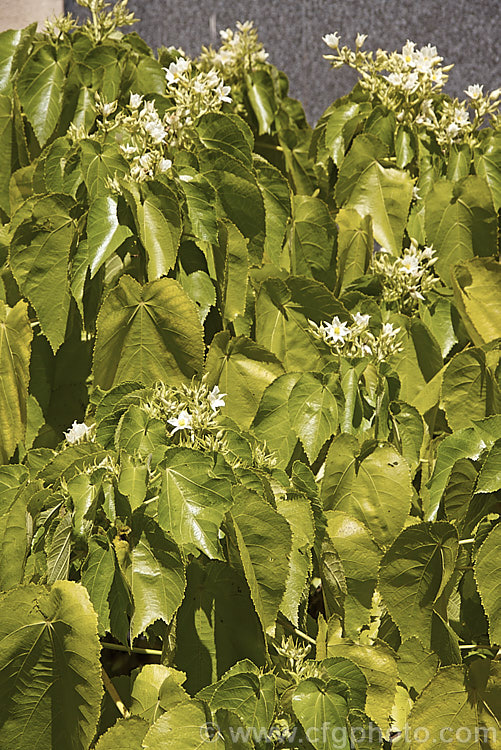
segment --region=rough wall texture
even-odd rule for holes
[[[352,44],[357,32],[368,33],[367,48],[398,49],[409,39],[420,45],[434,43],[445,60],[456,64],[450,75],[447,91],[453,95],[462,96],[462,90],[471,83],[484,83],[487,89],[501,86],[499,30],[500,0],[351,0],[194,0],[129,0],[129,6],[142,21],[134,27],[152,46],[169,45],[182,46],[189,55],[196,55],[202,44],[217,43],[219,29],[234,25],[237,20],[254,20],[272,61],[288,74],[290,81],[290,94],[302,100],[312,125],[333,99],[349,91],[355,79],[351,70],[332,71],[321,56],[328,51],[321,39],[326,32],[338,31],[346,43]],[[65,0],[66,10],[82,12],[74,0]]]
[[[63,11],[63,0],[0,0],[0,31],[8,29],[24,27],[35,21],[42,25],[45,19],[54,15],[60,15]]]

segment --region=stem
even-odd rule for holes
[[[146,655],[158,656],[162,656],[162,651],[160,650],[151,649],[136,647],[130,647],[124,646],[120,644],[114,644],[105,642],[101,642],[101,647],[111,650],[121,651],[129,653],[136,653]]]
[[[292,631],[296,635],[302,638],[309,643],[316,646],[316,641],[308,635],[296,628],[292,625],[286,621],[278,617],[278,622],[285,627]]]
[[[115,704],[122,717],[126,719],[130,716],[130,713],[121,699],[116,689],[106,671],[102,667],[102,675],[103,683],[108,693]]]
[[[459,545],[469,544],[470,543],[474,543],[476,539],[472,538],[468,538],[470,539],[459,540]]]

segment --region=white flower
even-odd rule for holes
[[[178,431],[186,429],[191,429],[192,423],[192,416],[187,410],[183,410],[179,413],[178,417],[174,417],[166,421],[174,428],[170,434],[172,436]]]
[[[356,47],[357,50],[361,48],[364,44],[368,36],[367,34],[362,34],[358,33],[356,37],[355,43]]]
[[[77,444],[88,437],[93,427],[89,427],[84,423],[78,423],[75,420],[68,431],[64,432],[65,437],[68,443],[73,444]]]
[[[132,144],[125,144],[127,145],[122,145],[121,144],[120,149],[122,152],[126,157],[133,156],[137,151],[137,147]]]
[[[412,67],[414,67],[416,61],[415,44],[414,42],[407,40],[406,44],[402,47],[402,57],[405,63]]]
[[[403,81],[404,79],[402,73],[393,72],[385,76],[386,80],[392,85],[398,87],[402,86],[403,85]]]
[[[208,395],[208,399],[211,407],[214,412],[217,411],[220,407],[225,406],[225,401],[224,399],[225,393],[221,393],[217,384]]]
[[[467,110],[462,108],[455,108],[454,113],[455,122],[461,127],[464,127],[470,124],[470,118],[469,114]]]
[[[467,96],[473,100],[479,100],[483,95],[483,85],[475,84],[469,86],[464,92]]]
[[[401,267],[403,271],[409,274],[413,275],[417,275],[420,271],[420,267],[419,262],[416,256],[407,252],[402,258],[400,262]]]
[[[394,329],[392,324],[390,323],[386,323],[382,325],[381,336],[385,338],[393,338],[397,335],[400,330],[400,328],[398,328]]]
[[[413,186],[412,194],[412,198],[415,200],[420,200],[421,198],[420,194],[420,190],[418,186],[416,185]]]
[[[338,49],[339,45],[340,38],[339,33],[335,32],[333,33],[327,34],[322,37],[322,39],[326,45],[332,49]]]
[[[415,90],[419,83],[418,72],[414,71],[408,75],[403,82],[402,86],[404,90],[411,91],[411,92]]]
[[[431,260],[436,260],[436,258],[434,258],[434,251],[432,246],[425,246],[421,253],[421,257],[422,259]]]
[[[166,136],[166,132],[160,121],[153,120],[146,123],[144,127],[146,131],[151,137],[155,143],[159,143],[164,140]]]
[[[103,103],[101,107],[101,111],[104,118],[106,118],[114,112],[117,108],[117,101],[112,102],[108,103]]]
[[[162,158],[158,164],[157,169],[158,173],[164,173],[168,171],[172,166],[172,162],[170,159]]]
[[[454,139],[455,138],[459,135],[460,131],[460,129],[456,122],[452,122],[447,126],[446,131],[447,134],[450,139]]]
[[[232,101],[231,97],[227,95],[231,92],[231,87],[223,84],[222,80],[217,87],[216,92],[219,97],[220,101],[223,102],[231,103]]]
[[[371,316],[368,314],[363,314],[357,311],[352,317],[355,324],[361,328],[365,328],[368,326]]]
[[[138,109],[142,103],[143,97],[142,95],[135,93],[131,93],[130,96],[129,107],[132,109]]]
[[[346,323],[340,321],[339,317],[335,316],[332,321],[332,323],[324,323],[323,325],[326,338],[335,343],[339,342],[343,342],[345,337],[349,334],[349,329]]]
[[[178,79],[182,77],[184,73],[188,70],[190,66],[190,62],[181,56],[176,62],[171,62],[168,68],[164,68],[166,75],[167,83],[171,84],[175,83]]]

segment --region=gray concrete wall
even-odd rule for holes
[[[455,62],[446,91],[461,97],[464,88],[473,83],[485,84],[486,89],[501,87],[500,42],[500,22],[501,0],[199,0],[195,2],[184,0],[129,0],[129,6],[142,21],[133,28],[152,46],[169,45],[182,46],[189,55],[196,55],[202,44],[217,43],[219,29],[234,25],[237,20],[254,20],[272,62],[288,74],[290,81],[290,94],[302,100],[312,125],[333,99],[350,91],[355,78],[351,70],[332,71],[321,56],[329,51],[321,41],[326,32],[338,31],[346,43],[352,44],[357,32],[368,33],[367,48],[398,49],[409,39],[420,45],[433,43],[447,63]],[[66,9],[77,13],[83,10],[72,0],[65,0]]]
[[[0,31],[15,28],[22,28],[36,21],[42,26],[46,18],[63,13],[63,0],[0,0]]]

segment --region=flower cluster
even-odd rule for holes
[[[140,20],[132,12],[127,9],[128,0],[119,0],[109,12],[105,11],[109,4],[102,0],[76,0],[79,5],[90,10],[91,19],[87,19],[80,27],[81,31],[97,44],[105,40],[118,28],[136,23]],[[54,39],[58,39],[70,33],[78,25],[71,13],[57,17],[52,21],[45,22],[47,31]]]
[[[209,69],[213,67],[222,72],[226,80],[239,80],[247,73],[255,69],[267,61],[268,55],[258,37],[258,33],[251,21],[236,23],[237,31],[228,28],[220,31],[221,45],[219,49],[215,50],[211,47],[202,47],[202,53],[198,59],[198,63],[202,69]]]
[[[432,247],[425,247],[420,250],[416,241],[412,239],[409,248],[405,250],[401,257],[395,257],[383,248],[372,257],[372,271],[380,277],[383,290],[382,295],[384,301],[400,312],[412,312],[420,300],[425,300],[425,295],[436,287],[439,282],[438,277],[433,274],[433,266],[437,260]]]
[[[400,330],[389,323],[384,323],[377,336],[369,329],[370,315],[357,312],[351,315],[352,323],[342,322],[338,316],[334,317],[331,322],[324,321],[317,325],[314,321],[309,320],[310,329],[315,337],[327,344],[334,353],[339,354],[349,359],[368,357],[375,361],[380,362],[392,355],[401,351],[401,347],[397,340],[397,336]]]
[[[476,84],[465,90],[468,99],[462,102],[438,96],[448,79],[448,74],[453,65],[442,66],[442,57],[438,55],[436,47],[429,44],[418,49],[415,43],[408,40],[400,52],[389,52],[379,49],[376,53],[363,51],[362,47],[367,37],[361,34],[357,35],[354,50],[347,46],[340,47],[340,36],[335,33],[324,35],[323,40],[335,53],[323,56],[336,68],[347,65],[357,70],[361,75],[360,86],[368,92],[372,100],[382,104],[395,113],[397,121],[410,126],[417,125],[434,132],[440,145],[444,146],[462,141],[474,144],[479,130],[489,116],[496,120],[501,100],[501,88],[484,96],[483,87]]]
[[[198,70],[194,62],[186,57],[180,56],[165,69],[167,85],[167,96],[173,100],[175,106],[165,115],[169,130],[169,142],[175,146],[185,146],[190,141],[189,129],[198,118],[206,113],[219,111],[224,103],[231,103],[230,87],[226,85],[213,66],[208,71]]]

